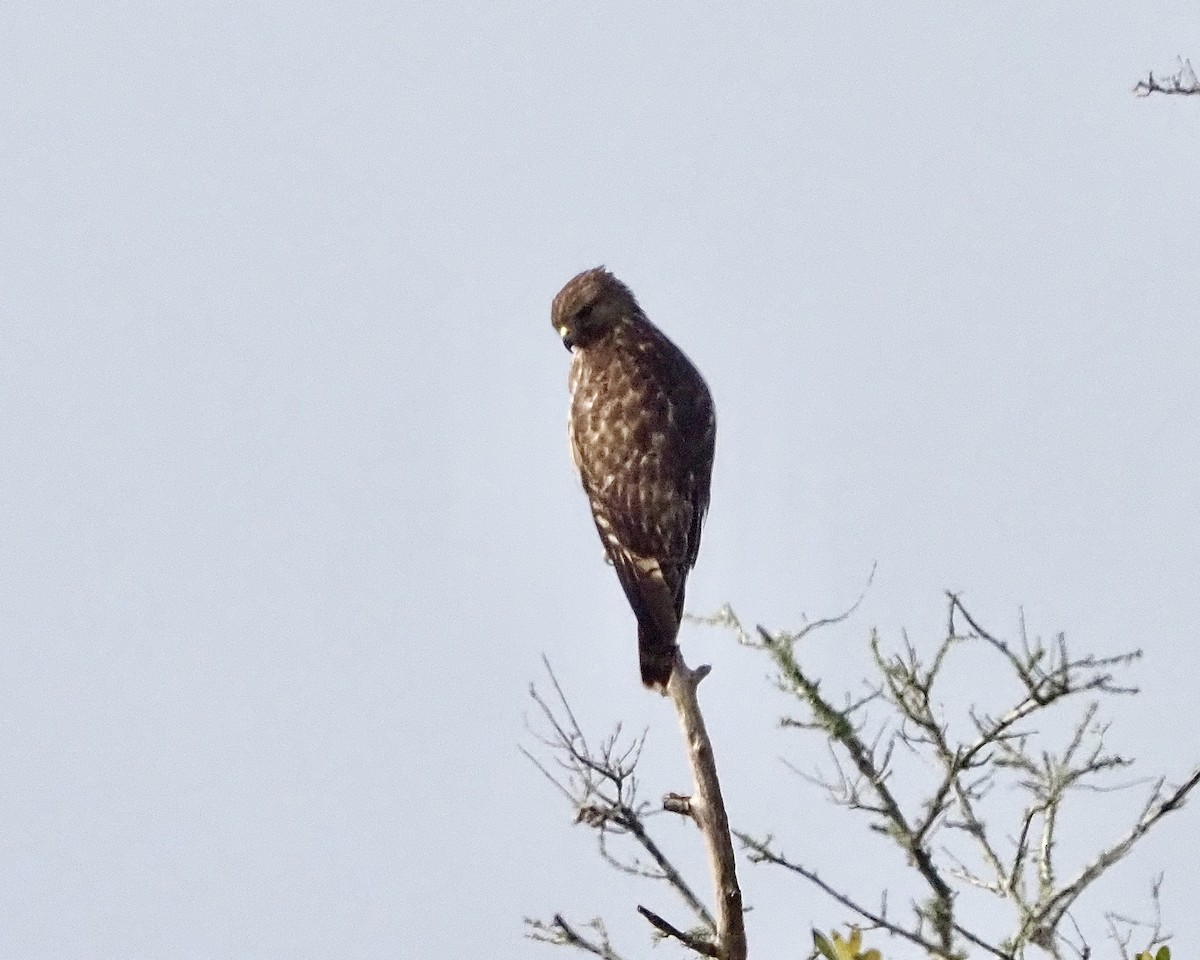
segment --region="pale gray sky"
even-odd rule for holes
[[[576,270],[606,262],[708,376],[721,419],[712,512],[689,600],[697,612],[730,601],[747,620],[782,627],[843,608],[877,561],[876,583],[851,624],[812,643],[811,662],[838,684],[854,683],[869,627],[933,640],[943,626],[943,589],[961,589],[995,631],[1012,632],[1022,606],[1034,631],[1067,634],[1097,652],[1144,646],[1134,678],[1147,692],[1111,733],[1147,775],[1182,776],[1197,756],[1200,473],[1198,102],[1129,95],[1137,77],[1200,49],[1195,2],[804,4],[193,4],[10,4],[1,15],[0,420],[0,770],[0,959],[550,956],[521,938],[523,914],[606,915],[633,956],[648,952],[636,898],[655,898],[598,865],[590,838],[519,754],[527,685],[548,653],[590,729],[650,725],[649,793],[687,786],[669,706],[638,686],[631,616],[601,552],[565,452],[566,355],[547,321],[550,298]],[[776,834],[797,857],[833,863],[863,835],[778,764],[820,761],[815,745],[777,734],[765,665],[720,634],[687,628],[686,650],[717,667],[704,691],[735,824]],[[1200,940],[1197,810],[1174,817],[1076,913],[1095,935],[1103,908],[1143,911],[1150,877],[1165,868],[1164,907],[1183,954]],[[800,955],[812,924],[830,927],[845,914],[809,890],[749,866],[743,873],[756,955]],[[666,824],[668,841],[693,863],[688,832]],[[889,883],[902,873],[894,855],[869,869]],[[1138,805],[1131,793],[1110,801],[1128,818]]]

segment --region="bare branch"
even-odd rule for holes
[[[527,938],[540,942],[571,946],[606,960],[623,960],[620,954],[613,950],[603,924],[598,918],[591,921],[586,925],[595,930],[597,939],[589,939],[568,923],[560,914],[556,914],[550,924],[529,918],[525,919]]]
[[[709,941],[690,933],[678,929],[656,913],[639,904],[637,910],[644,917],[665,937],[676,939],[695,952],[701,955],[720,959],[719,949]]]
[[[1115,676],[1139,657],[1140,651],[1114,656],[1072,656],[1063,633],[1048,639],[1028,635],[1022,614],[1016,639],[1004,639],[985,630],[954,593],[948,593],[946,636],[924,657],[904,632],[898,649],[885,650],[874,630],[869,643],[876,671],[862,696],[830,695],[800,663],[798,643],[816,629],[845,621],[863,598],[839,616],[809,622],[797,633],[776,633],[759,626],[753,640],[727,605],[706,621],[736,630],[739,643],[768,652],[778,671],[776,685],[804,704],[796,717],[783,717],[781,726],[818,731],[831,752],[832,771],[822,762],[814,775],[783,763],[842,807],[867,814],[872,829],[886,836],[901,850],[928,893],[901,922],[888,916],[886,890],[878,910],[822,879],[816,870],[788,859],[767,840],[730,832],[712,750],[695,693],[710,668],[689,669],[679,656],[668,689],[680,720],[693,777],[693,795],[666,794],[659,809],[693,820],[702,834],[714,883],[715,907],[711,915],[648,833],[649,818],[659,811],[638,798],[635,771],[645,737],[622,738],[620,728],[600,745],[587,742],[551,673],[559,703],[553,709],[530,689],[549,730],[538,739],[552,750],[552,761],[529,759],[575,806],[576,820],[596,830],[601,853],[615,869],[668,882],[700,922],[696,929],[681,928],[646,906],[637,908],[659,937],[675,940],[697,955],[722,960],[746,960],[746,937],[732,841],[736,835],[751,862],[774,864],[802,877],[865,923],[911,943],[935,960],[958,960],[976,953],[1000,960],[1023,960],[1034,945],[1054,959],[1090,960],[1092,951],[1070,911],[1093,882],[1128,854],[1141,837],[1200,788],[1200,767],[1169,791],[1158,780],[1131,828],[1065,881],[1056,858],[1060,838],[1078,826],[1068,805],[1073,792],[1128,789],[1111,776],[1132,761],[1105,748],[1107,727],[1094,696],[1137,693]],[[992,658],[986,684],[995,693],[998,674],[1018,683],[1002,708],[971,706],[965,722],[948,719],[943,703],[961,700],[948,678],[967,648]],[[528,921],[531,937],[615,958],[600,921],[573,927],[557,915],[551,925]],[[1016,920],[1004,940],[991,926],[968,928],[961,923],[956,898],[983,893],[1004,901]],[[1153,925],[1106,913],[1112,937],[1127,960],[1136,924],[1162,943],[1156,883]],[[1044,746],[1043,722],[1067,700],[1079,709],[1065,729],[1057,747]],[[925,767],[920,779],[892,775],[897,745]],[[1013,820],[990,828],[985,816],[1009,809]],[[1013,787],[1025,796],[1018,806],[997,798]],[[618,849],[616,837],[633,840],[634,857]]]
[[[1142,656],[1141,650],[1104,658],[1089,656],[1076,660],[1067,657],[1064,637],[1059,634],[1054,654],[1049,653],[1040,643],[1031,646],[1025,634],[1022,617],[1022,649],[1018,652],[980,627],[962,604],[958,594],[948,593],[951,606],[951,627],[955,610],[960,613],[974,632],[968,635],[984,640],[1005,658],[1026,688],[1034,706],[1044,706],[1066,695],[1093,690],[1109,693],[1137,693],[1137,688],[1116,685],[1107,668],[1128,665]]]
[[[954,923],[954,930],[971,943],[985,950],[1001,960],[1014,960],[1014,955],[1003,950],[985,941],[967,929],[956,923]]]
[[[882,812],[884,830],[905,852],[932,892],[932,902],[920,912],[933,926],[938,939],[938,956],[950,956],[953,951],[953,891],[940,873],[925,839],[913,829],[887,783],[886,770],[876,763],[874,752],[864,743],[846,711],[836,709],[820,694],[819,685],[802,670],[794,654],[794,638],[784,635],[776,636],[759,626],[762,645],[772,656],[788,689],[805,702],[828,737],[845,749],[852,763],[877,799]]]
[[[717,955],[723,960],[745,960],[747,951],[741,890],[738,883],[730,829],[718,778],[712,746],[700,709],[697,694],[698,685],[711,670],[706,666],[691,670],[678,651],[667,689],[678,715],[693,775],[694,791],[688,808],[704,839],[713,879],[715,902]]]
[[[1135,96],[1146,97],[1155,92],[1170,95],[1200,95],[1200,83],[1189,59],[1178,57],[1179,69],[1172,75],[1163,80],[1157,79],[1152,72],[1148,73],[1147,79],[1139,80],[1132,89]]]
[[[1181,808],[1190,792],[1200,784],[1200,768],[1196,768],[1186,781],[1165,798],[1161,798],[1161,784],[1155,789],[1138,821],[1122,839],[1096,856],[1072,881],[1060,890],[1044,906],[1036,919],[1041,926],[1053,928],[1065,912],[1086,888],[1112,866],[1126,856],[1137,841],[1167,814]]]
[[[936,946],[939,957],[954,954],[956,938],[999,955],[1020,956],[1028,945],[1037,945],[1057,959],[1070,943],[1057,929],[1071,904],[1094,877],[1090,872],[1064,886],[1056,874],[1054,859],[1064,802],[1071,790],[1117,790],[1095,779],[1129,764],[1129,760],[1104,750],[1105,726],[1097,721],[1099,703],[1089,703],[1073,726],[1061,752],[1032,752],[1034,731],[1017,730],[1020,724],[1063,700],[1086,692],[1117,695],[1138,692],[1116,680],[1114,671],[1138,659],[1140,651],[1108,657],[1072,656],[1062,633],[1047,642],[1028,636],[1022,616],[1018,641],[1013,644],[983,629],[954,593],[948,593],[947,635],[928,658],[923,658],[904,633],[899,651],[886,654],[874,630],[869,642],[882,685],[861,701],[838,708],[797,660],[796,636],[759,629],[759,647],[771,654],[780,672],[777,684],[807,706],[810,717],[783,720],[785,726],[819,730],[834,748],[835,777],[800,775],[822,787],[836,804],[869,813],[877,821],[871,825],[901,847],[933,896],[917,907],[917,925],[905,927],[906,932]],[[1024,690],[1018,702],[993,718],[972,708],[973,736],[961,742],[940,712],[940,680],[957,649],[973,641],[997,653]],[[1018,921],[1016,932],[1000,948],[955,921],[955,895],[972,887],[1012,902]],[[1005,771],[1031,797],[1021,816],[1011,864],[991,838],[978,805]],[[937,771],[936,781],[915,805],[906,803],[890,780],[890,754],[898,742]],[[986,871],[970,866],[945,845],[933,846],[933,839],[944,829],[960,831],[972,839]],[[868,722],[854,713],[880,699],[900,722],[889,735],[887,720],[872,743],[863,737]],[[1153,798],[1164,810],[1146,808],[1141,826],[1125,839],[1120,856],[1159,816],[1179,805],[1190,786],[1175,796]],[[865,919],[878,917],[844,892],[829,887],[805,866],[787,864]],[[1109,850],[1091,865],[1097,876],[1118,858]],[[756,858],[778,863],[783,859],[759,845]],[[843,749],[848,760],[845,770],[837,757]]]
[[[593,749],[582,732],[549,662],[543,659],[558,699],[557,709],[551,707],[531,684],[530,696],[537,705],[551,731],[549,735],[533,734],[552,751],[564,775],[556,776],[525,748],[519,748],[546,778],[572,803],[576,811],[575,822],[595,828],[601,856],[614,868],[625,873],[666,881],[677,893],[701,924],[712,930],[717,929],[713,917],[678,869],[650,834],[645,822],[651,811],[650,803],[638,800],[635,773],[646,735],[635,738],[627,747],[622,745],[620,724],[598,750]],[[623,861],[613,854],[609,846],[610,836],[631,836],[654,864],[652,871],[636,859]]]
[[[770,838],[760,841],[740,831],[734,831],[737,838],[749,852],[751,862],[775,864],[801,876],[823,891],[831,898],[878,928],[915,944],[934,957],[949,957],[938,944],[888,919],[884,911],[876,912],[860,904],[825,881],[813,870],[793,861],[770,847]],[[1004,960],[1014,960],[1010,955],[980,941],[978,945],[987,949]]]
[[[793,642],[801,640],[810,633],[818,629],[844,622],[858,609],[870,588],[878,565],[873,563],[866,582],[856,600],[845,610],[840,614],[830,617],[818,619],[807,624],[793,637]]]
[[[1173,935],[1163,930],[1161,910],[1161,891],[1164,875],[1160,873],[1153,881],[1151,887],[1151,900],[1154,918],[1150,921],[1136,919],[1113,912],[1108,912],[1105,916],[1108,926],[1109,936],[1117,945],[1123,960],[1130,960],[1127,948],[1135,930],[1140,928],[1149,931],[1148,937],[1143,942],[1148,944],[1146,952],[1154,954],[1154,947],[1170,940]],[[1123,933],[1117,929],[1117,924],[1124,924],[1126,929]]]
[[[740,645],[761,649],[762,645],[755,637],[752,632],[748,631],[729,605],[725,604],[713,614],[706,616],[686,614],[683,619],[704,625],[731,628]],[[845,621],[858,609],[870,588],[878,565],[873,563],[865,584],[857,599],[841,614],[808,622],[795,634],[790,635],[791,642],[797,642],[816,630]]]

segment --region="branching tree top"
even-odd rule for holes
[[[670,792],[657,804],[639,794],[636,772],[645,735],[626,739],[620,729],[594,747],[580,729],[553,672],[554,702],[530,689],[539,714],[539,750],[525,753],[570,802],[576,821],[596,831],[601,855],[616,871],[662,882],[690,916],[684,924],[667,917],[663,907],[636,906],[657,938],[674,940],[693,955],[738,960],[748,955],[732,847],[735,838],[749,862],[777,868],[819,890],[839,906],[852,930],[846,938],[813,933],[816,953],[879,960],[879,950],[862,948],[862,930],[893,938],[940,960],[980,956],[1024,960],[1031,946],[1058,960],[1092,955],[1079,921],[1100,916],[1124,959],[1134,938],[1152,949],[1168,938],[1158,913],[1159,877],[1153,885],[1154,920],[1145,923],[1118,912],[1080,911],[1080,898],[1200,785],[1200,766],[1171,786],[1161,776],[1146,785],[1139,812],[1127,824],[1089,822],[1072,800],[1081,793],[1134,788],[1111,779],[1134,761],[1106,747],[1101,704],[1138,693],[1119,675],[1141,656],[1140,650],[1107,657],[1077,654],[1061,634],[1049,641],[1028,637],[1022,620],[1016,639],[1005,639],[982,626],[955,594],[948,594],[945,633],[935,644],[889,646],[872,630],[868,640],[874,668],[862,691],[837,697],[803,664],[804,641],[853,612],[807,624],[798,631],[747,630],[728,606],[705,622],[729,628],[739,642],[770,657],[778,687],[794,704],[780,725],[821,739],[834,757],[834,774],[803,775],[824,799],[863,818],[865,831],[884,836],[902,855],[917,894],[897,911],[870,865],[846,887],[827,880],[811,854],[786,853],[776,835],[729,827],[695,690],[708,668],[690,672],[680,661],[672,690],[696,779],[690,797]],[[655,835],[654,814],[677,813],[695,821],[708,848],[713,884],[711,907]],[[555,913],[551,921],[527,920],[529,936],[611,960],[621,960],[601,919],[576,924]],[[986,708],[977,701],[963,719],[951,720],[940,704],[952,701],[954,683],[979,692],[980,658],[991,659],[986,689],[1002,697],[1005,677],[1012,696]],[[1061,853],[1067,840],[1091,849],[1082,859]],[[811,845],[812,837],[800,836],[787,845]]]

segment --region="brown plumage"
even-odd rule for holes
[[[567,283],[552,302],[552,323],[573,355],[570,370],[571,402],[569,424],[571,449],[600,537],[637,619],[641,677],[646,686],[665,690],[676,658],[676,639],[683,610],[686,578],[697,557],[702,526],[708,506],[715,437],[715,413],[704,379],[681,351],[649,321],[629,289],[602,267],[582,272]]]

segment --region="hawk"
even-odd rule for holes
[[[714,405],[703,378],[684,354],[648,319],[628,287],[600,266],[573,277],[553,299],[551,322],[572,354],[569,379],[571,398],[569,422],[570,446],[602,543],[638,622],[638,647],[643,684],[664,693],[676,658],[676,639],[683,611],[686,576],[697,560],[702,525],[708,508],[716,428]]]

